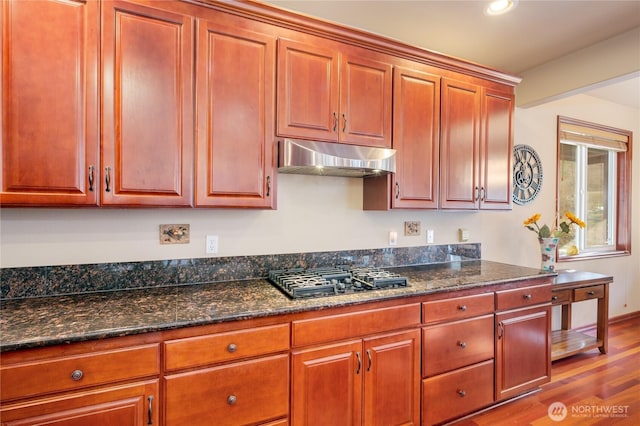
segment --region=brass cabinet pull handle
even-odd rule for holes
[[[587,294],[591,296],[595,295],[595,292],[593,291],[589,291]]]
[[[267,186],[267,191],[266,196],[268,197],[270,196],[271,184],[271,180],[270,176],[267,176],[266,180]]]
[[[109,181],[111,180],[110,175],[111,167],[109,166],[108,165],[105,169],[105,192],[110,192],[111,190],[110,186],[111,182]]]
[[[464,390],[458,389],[460,390],[457,390],[458,395],[461,397],[465,397],[466,395],[466,391]]]
[[[337,129],[338,119],[336,112],[333,112],[333,116],[334,122],[333,127],[333,131],[334,133]]]
[[[88,179],[89,187],[89,191],[92,192],[94,191],[94,166],[90,164],[89,169]]]
[[[463,312],[465,312],[467,310],[467,306],[465,305],[460,305],[458,306],[458,310],[459,310]]]
[[[368,361],[367,371],[370,371],[371,369],[372,363],[372,359],[371,352],[368,348],[366,352],[367,353]]]
[[[83,371],[79,369],[75,369],[71,374],[71,376],[72,380],[77,381],[81,380],[83,376]]]
[[[148,416],[148,421],[147,425],[152,425],[153,423],[153,407],[152,409],[153,396],[149,396],[148,399],[148,408],[147,412]]]
[[[396,194],[395,198],[398,199],[399,199],[400,193],[400,187],[398,182],[395,183],[396,187]]]
[[[465,349],[467,346],[466,342],[462,341],[457,344],[459,345],[461,349]]]
[[[504,326],[502,322],[498,323],[498,339],[501,339],[503,337],[504,331]]]
[[[236,403],[237,399],[238,398],[234,395],[229,395],[227,399],[227,403],[230,405],[234,405]]]
[[[343,112],[342,116],[343,120],[343,130],[342,128],[343,133],[346,132],[346,128],[347,122],[346,116]]]
[[[524,297],[523,298],[526,300],[530,300],[532,299],[532,295],[530,294],[526,294],[522,296]]]
[[[357,366],[356,374],[359,374],[361,369],[361,359],[360,352],[356,352],[357,362],[358,363]]]
[[[228,352],[230,353],[234,353],[237,349],[237,345],[233,343],[230,343],[227,348]]]

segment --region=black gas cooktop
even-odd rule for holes
[[[379,268],[355,266],[338,266],[334,267],[324,267],[304,269],[302,268],[270,270],[268,280],[288,296],[294,299],[314,297],[324,297],[373,290],[403,287],[408,287],[408,279],[395,273]]]

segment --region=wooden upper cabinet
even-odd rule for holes
[[[339,97],[338,89],[339,85],[339,62],[338,53],[333,49],[315,45],[306,44],[286,39],[278,39],[278,76],[277,131],[280,136],[295,137],[328,141],[337,141]]]
[[[278,42],[278,59],[277,130],[279,136],[294,137],[369,146],[391,147],[392,65],[381,55],[375,55],[360,49],[326,41],[320,41],[304,43],[281,38]]]
[[[97,182],[99,178],[98,79],[99,47],[99,11],[97,2],[71,1],[59,2],[2,1],[0,6],[2,25],[0,36],[3,54],[1,81],[2,114],[0,120],[2,127],[1,148],[0,205],[95,205],[97,201]]]
[[[102,33],[103,98],[102,169],[102,205],[123,205],[188,206],[192,205],[193,135],[193,89],[194,47],[193,18],[171,11],[172,3],[161,2],[162,9],[148,7],[124,1],[104,1]]]
[[[440,160],[441,180],[441,201],[440,206],[444,208],[473,209],[478,208],[480,186],[479,181],[480,118],[481,88],[473,84],[445,79],[442,82],[441,114],[442,124]]]
[[[414,68],[395,68],[394,73],[394,117],[393,148],[397,150],[396,172],[393,176],[391,204],[392,208],[437,208],[438,204],[439,171],[440,113],[440,77],[424,71],[416,64]]]
[[[514,100],[513,91],[501,91],[466,82],[443,79],[442,90],[442,124],[441,147],[441,207],[445,209],[511,209],[511,180],[513,117]]]
[[[391,147],[392,97],[392,64],[360,56],[355,52],[342,55],[340,74],[340,111],[338,119],[339,142],[366,146]]]
[[[391,175],[364,178],[363,187],[363,209],[368,210],[382,210],[407,208],[420,209],[434,209],[438,207],[439,180],[440,102],[440,77],[430,72],[430,68],[415,64],[410,68],[395,66],[393,73],[393,147],[396,151],[396,173]]]
[[[275,190],[276,166],[273,116],[275,108],[275,37],[234,27],[230,28],[221,27],[214,22],[201,20],[198,25],[197,46],[197,80],[196,195],[196,206],[276,208]]]
[[[508,210],[512,208],[512,176],[513,142],[513,118],[515,99],[513,92],[506,92],[487,89],[483,90],[482,104],[481,163],[481,178],[483,191],[480,200],[480,209]]]

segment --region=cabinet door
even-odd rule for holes
[[[103,119],[102,164],[103,178],[102,203],[108,205],[139,205],[190,206],[192,202],[193,138],[193,27],[192,18],[165,10],[142,6],[122,1],[104,1],[103,6]],[[171,7],[170,3],[162,2],[162,7]]]
[[[510,93],[504,93],[494,90],[484,89],[482,100],[482,124],[481,161],[481,186],[480,209],[508,210],[512,208],[512,182],[513,132],[512,127],[513,121],[514,95]]]
[[[338,121],[339,135],[339,142],[344,143],[368,146],[391,147],[391,119],[392,97],[392,66],[387,63],[377,61],[351,54],[343,54],[341,59],[340,78],[340,116]]]
[[[496,400],[506,399],[536,388],[550,380],[551,370],[550,306],[506,312],[496,315]]]
[[[97,203],[98,160],[99,148],[98,107],[99,15],[98,2],[70,1],[63,2],[2,1],[0,7],[2,30],[0,34],[3,56],[0,91],[2,100],[0,123],[2,128],[1,146],[0,203],[4,205],[92,205]]]
[[[364,346],[363,368],[364,372],[364,411],[363,425],[419,425],[420,413],[420,333],[418,329],[369,339],[365,339]]]
[[[278,135],[328,141],[338,141],[338,112],[339,104],[338,95],[339,61],[338,54],[334,48],[323,46],[319,42],[315,44],[306,44],[281,38],[278,42],[278,66],[277,125]]]
[[[440,77],[418,70],[397,67],[394,72],[394,113],[393,148],[397,150],[397,170],[392,179],[392,189],[391,204],[393,208],[437,208],[438,200],[440,97]]]
[[[253,424],[287,416],[289,405],[289,357],[285,354],[266,357],[204,369],[190,371],[165,377],[165,424],[172,425],[209,426],[213,424],[217,426]]]
[[[362,378],[364,374],[364,361],[362,357],[362,343],[360,339],[340,344],[324,346],[320,348],[296,351],[292,352],[292,396],[291,419],[292,425],[319,426],[331,425],[336,426],[348,426],[361,424],[361,414]]]
[[[2,426],[54,425],[75,426],[110,426],[114,425],[133,426],[154,425],[159,424],[159,418],[160,404],[158,398],[158,380],[144,382],[98,389],[37,400],[32,400],[15,404],[4,404],[0,412]]]
[[[242,30],[238,28],[222,28],[209,21],[200,21],[198,27],[197,50],[197,131],[196,206],[246,207],[275,207],[275,180],[274,131],[272,119],[274,113],[275,59],[275,39],[269,36]]]
[[[480,87],[469,83],[442,79],[442,94],[441,117],[442,121],[441,142],[441,160],[440,164],[441,180],[441,201],[440,206],[445,209],[478,209],[480,188],[478,167],[479,153],[480,107],[481,96]]]

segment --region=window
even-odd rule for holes
[[[584,230],[572,226],[572,232],[559,242],[559,260],[583,259],[591,257],[629,254],[631,247],[630,220],[631,208],[630,200],[631,190],[631,150],[632,132],[558,116],[558,195],[557,208],[560,215],[568,211],[573,213],[586,223]]]

